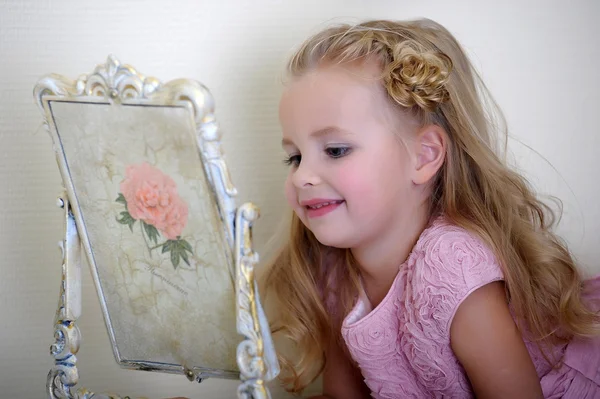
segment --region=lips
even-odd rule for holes
[[[337,201],[333,201],[321,203],[314,205],[307,205],[307,208],[312,209],[319,209],[326,206],[331,205],[341,204],[344,201],[340,200],[335,200]]]
[[[334,210],[346,201],[342,200],[326,199],[313,199],[306,201],[301,201],[300,205],[306,208],[308,217],[317,217],[322,216]]]

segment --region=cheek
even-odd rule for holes
[[[371,171],[372,166],[367,166],[362,162],[351,162],[336,170],[332,179],[335,183],[336,188],[343,197],[352,205],[359,205],[369,203],[374,193],[377,189],[378,180],[372,177],[377,175]]]
[[[297,195],[296,190],[292,182],[291,183],[291,178],[292,177],[288,176],[285,182],[284,187],[285,196],[288,203],[293,209],[295,209],[299,206],[298,203]]]
[[[362,160],[348,164],[336,171],[335,181],[337,181],[342,195],[357,208],[372,212],[374,208],[384,207],[390,201],[402,200],[397,197],[404,197],[406,191],[409,187],[410,179],[408,175],[406,166],[399,158],[391,159],[387,155],[374,159]]]
[[[298,203],[298,197],[296,188],[291,181],[291,177],[289,175],[285,182],[284,189],[286,199],[288,203],[294,212],[306,226],[306,221],[304,213],[304,208],[300,207]]]

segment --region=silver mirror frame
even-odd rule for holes
[[[232,182],[221,148],[219,127],[214,114],[214,100],[208,89],[199,82],[186,79],[177,79],[163,84],[155,78],[144,76],[128,65],[123,65],[110,54],[105,64],[98,65],[91,74],[83,75],[74,81],[60,75],[52,74],[43,77],[34,88],[34,98],[42,112],[47,130],[51,132],[49,113],[47,102],[49,97],[75,99],[82,97],[95,97],[113,104],[143,100],[165,105],[187,102],[193,111],[197,130],[197,142],[208,179],[213,190],[233,256],[227,256],[235,262],[236,322],[237,330],[244,338],[237,348],[237,363],[240,371],[240,375],[228,375],[180,367],[164,367],[138,362],[124,367],[142,370],[183,374],[191,381],[200,382],[207,377],[237,378],[241,380],[237,394],[238,398],[250,399],[255,398],[266,399],[271,397],[265,383],[276,378],[280,371],[268,323],[261,305],[254,273],[258,260],[258,254],[252,249],[252,226],[259,216],[259,209],[253,203],[246,203],[237,208],[235,200],[237,192]],[[54,322],[54,342],[49,349],[55,363],[47,376],[47,397],[73,399],[122,399],[118,396],[99,394],[75,387],[78,382],[77,359],[81,335],[76,321],[81,316],[81,241],[75,216],[69,203],[74,191],[65,172],[61,169],[65,193],[56,202],[65,214],[65,237],[59,244],[62,251],[62,274],[58,307]],[[92,268],[92,273],[97,290],[100,284],[96,271]],[[60,169],[62,164],[58,159],[57,143],[53,143]],[[100,301],[106,318],[106,307],[101,296]],[[115,349],[114,337],[110,337]]]

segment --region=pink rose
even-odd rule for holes
[[[125,178],[120,185],[121,191],[127,202],[127,209],[132,218],[143,221],[148,224],[152,225],[162,232],[166,238],[173,240],[180,236],[187,222],[188,212],[187,204],[178,196],[176,185],[172,178],[163,173],[158,169],[145,162],[138,165],[131,165],[126,168]]]

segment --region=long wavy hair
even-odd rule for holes
[[[445,130],[449,139],[445,161],[433,184],[430,207],[432,214],[441,213],[451,222],[477,235],[492,248],[504,271],[506,292],[518,326],[539,342],[550,344],[562,342],[576,336],[592,336],[599,333],[599,316],[582,302],[582,278],[567,247],[552,231],[557,221],[557,212],[537,197],[529,183],[507,165],[502,153],[506,148],[506,130],[503,116],[458,42],[449,31],[436,22],[426,19],[410,21],[370,21],[355,25],[339,25],[324,30],[308,39],[292,57],[288,66],[289,76],[298,77],[321,66],[376,58],[381,64],[381,84],[386,88],[390,102],[401,112],[408,112],[424,125],[437,124]],[[340,328],[343,317],[350,309],[358,293],[358,268],[349,250],[327,247],[321,244],[294,213],[288,241],[269,266],[262,282],[267,298],[279,306],[272,327],[295,343],[295,355],[281,357],[285,372],[283,378],[289,391],[301,391],[321,373],[326,363],[326,348],[332,342],[341,340]]]

